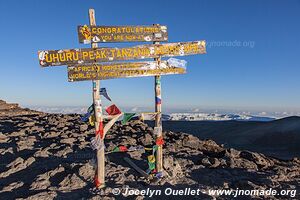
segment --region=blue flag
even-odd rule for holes
[[[81,118],[82,121],[86,122],[90,119],[88,118],[93,114],[89,112],[87,113],[82,117]]]
[[[107,88],[100,88],[100,95],[104,96],[107,100],[111,101],[111,99],[108,95],[106,89]]]

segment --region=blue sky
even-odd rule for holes
[[[94,8],[96,13],[96,21],[98,25],[149,25],[156,23],[168,26],[169,42],[191,41],[203,39],[207,41],[207,54],[190,56],[180,58],[188,61],[188,73],[184,75],[163,76],[162,83],[163,107],[168,108],[233,108],[281,110],[287,109],[300,111],[300,76],[300,25],[300,1],[294,0],[270,0],[263,1],[255,0],[235,1],[201,0],[169,1],[165,0],[139,1],[124,1],[119,0],[109,1],[70,0],[50,1],[26,0],[28,1],[0,0],[0,24],[1,28],[0,39],[1,59],[0,98],[12,102],[17,102],[23,105],[67,106],[88,106],[92,101],[90,81],[70,83],[67,80],[67,66],[48,68],[41,68],[38,63],[37,51],[40,50],[90,47],[78,43],[76,28],[78,24],[88,24],[88,8]],[[154,106],[154,77],[141,78],[114,79],[101,82],[101,86],[106,87],[115,103],[121,107]],[[100,46],[132,46],[138,43],[109,43]]]

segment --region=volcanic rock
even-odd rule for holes
[[[122,196],[116,196],[112,194],[113,188],[152,189],[164,189],[170,187],[174,189],[191,188],[200,188],[202,192],[211,189],[261,189],[272,188],[278,190],[287,189],[300,191],[300,158],[295,158],[291,160],[280,160],[258,153],[246,150],[241,151],[218,144],[212,140],[202,140],[192,135],[181,132],[163,131],[165,143],[163,149],[163,157],[164,177],[156,181],[150,182],[124,161],[125,156],[131,158],[135,164],[145,171],[148,167],[147,157],[152,151],[139,150],[130,152],[110,152],[116,147],[124,144],[127,148],[139,146],[150,147],[156,143],[152,128],[140,121],[136,120],[131,121],[124,125],[119,122],[115,124],[106,136],[105,142],[106,150],[106,166],[105,170],[106,188],[98,190],[93,184],[96,166],[96,154],[91,148],[90,142],[95,133],[94,128],[79,120],[81,115],[73,114],[69,115],[41,113],[22,109],[15,104],[10,105],[0,100],[0,111],[1,115],[0,126],[0,155],[1,159],[0,172],[0,199],[72,199],[126,199]],[[215,199],[215,196],[210,196],[206,193],[201,193],[200,196],[191,196],[187,198],[204,199]],[[269,198],[276,199],[300,199],[299,193],[295,197],[285,196],[275,196]],[[133,199],[144,199],[141,195],[127,197]],[[157,196],[153,199],[169,199],[169,196]],[[232,199],[227,196],[218,196],[217,199]],[[254,197],[259,200],[265,197]]]

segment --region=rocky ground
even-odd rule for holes
[[[106,155],[106,176],[107,184],[106,188],[99,190],[94,188],[93,180],[95,168],[95,153],[90,146],[90,141],[94,134],[94,128],[80,121],[80,115],[74,114],[69,115],[40,113],[28,110],[17,112],[17,106],[0,112],[0,199],[7,199],[122,199],[127,197],[112,195],[113,188],[157,189],[168,188],[188,188],[201,189],[202,193],[197,196],[183,197],[189,199],[233,199],[229,196],[211,196],[204,193],[209,189],[270,189],[268,188],[298,190],[295,199],[299,199],[300,179],[300,159],[296,158],[286,161],[264,156],[263,154],[247,151],[238,151],[234,149],[227,149],[211,140],[201,140],[191,135],[179,132],[163,132],[165,140],[164,151],[164,162],[165,176],[157,182],[150,182],[142,177],[124,161],[123,157],[130,157],[140,168],[147,169],[146,155],[145,151],[137,151],[121,153],[111,153]],[[154,144],[153,129],[140,121],[132,121],[124,125],[117,123],[106,137],[105,143],[108,151],[112,150],[116,145],[135,146],[139,145],[150,146]],[[275,196],[268,199],[293,199],[288,196]],[[173,196],[157,196],[156,199],[177,199]],[[131,199],[142,199],[148,197],[138,196],[130,196]],[[266,197],[255,197],[255,199],[266,199]]]
[[[0,116],[11,116],[22,115],[35,114],[42,113],[37,111],[36,111],[25,108],[21,108],[17,103],[7,103],[6,101],[0,100]]]

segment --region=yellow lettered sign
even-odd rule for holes
[[[132,47],[116,48],[91,48],[77,49],[57,50],[53,50],[39,51],[38,53],[40,65],[43,67],[49,66],[68,65],[84,64],[88,63],[103,62],[126,60],[145,59],[149,58],[166,57],[181,56],[199,54],[206,54],[206,48],[205,41],[196,41],[194,42],[171,43],[161,44],[153,44],[136,46]]]
[[[92,42],[127,42],[148,41],[167,41],[168,39],[167,27],[159,25],[147,26],[89,26],[86,25],[82,26],[78,26],[78,37],[80,43],[88,44]]]
[[[101,64],[97,63],[93,64],[89,64],[73,66],[68,66],[68,80],[72,82],[73,81],[96,80],[101,80],[118,78],[139,77],[150,76],[163,75],[178,74],[182,74],[186,73],[186,68],[184,67],[175,66],[170,63],[166,61],[162,61],[158,66],[158,63],[154,61],[150,61],[148,62],[138,62],[116,63],[111,63]]]

